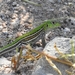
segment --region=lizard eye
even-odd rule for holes
[[[55,24],[54,20],[52,23],[53,24]]]
[[[48,27],[48,23],[46,26]]]

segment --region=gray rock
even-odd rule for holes
[[[70,30],[67,26],[64,30],[66,32],[70,32]]]
[[[71,30],[69,29],[71,28],[65,27],[65,29],[63,31],[64,34],[62,35],[66,36],[69,35]]]
[[[61,0],[57,0],[59,3],[63,1]]]
[[[2,31],[3,33],[8,34],[8,32],[7,28],[4,28]]]
[[[48,54],[48,55],[57,56],[58,56],[57,50],[56,52],[55,50],[54,45],[56,42],[56,45],[60,51],[62,51],[64,53],[69,52],[71,49],[70,40],[72,39],[68,38],[60,37],[56,37],[56,38],[49,42],[44,49],[44,52]],[[38,60],[33,70],[32,75],[59,75],[50,65],[46,60],[45,58],[42,58]],[[61,72],[62,74],[63,75],[69,75],[64,71],[66,70],[70,69],[68,68],[70,67],[64,64],[53,61],[53,62]]]
[[[54,3],[54,0],[48,0],[49,2]]]
[[[11,64],[11,61],[9,61],[5,58],[3,57],[1,58],[0,59],[0,65],[4,65],[2,64],[7,65]]]
[[[13,2],[12,5],[13,6],[17,6],[17,2]]]
[[[75,0],[72,1],[75,2]]]
[[[75,18],[73,17],[71,17],[69,18],[70,22],[68,22],[72,24],[75,25]]]

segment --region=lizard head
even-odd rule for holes
[[[59,22],[49,21],[48,21],[44,24],[46,24],[45,27],[46,25],[45,29],[49,29],[50,27],[50,29],[60,27],[61,26]]]
[[[61,26],[59,22],[49,21],[47,21],[47,28],[56,28]]]

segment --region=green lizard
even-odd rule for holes
[[[48,21],[43,22],[43,23],[30,31],[23,35],[15,39],[12,43],[8,44],[5,46],[1,48],[0,49],[0,56],[3,54],[16,49],[16,47],[18,47],[21,42],[25,41],[25,43],[30,43],[32,40],[32,42],[37,39],[39,39],[39,38],[41,34],[42,38],[44,38],[43,34],[45,34],[46,29],[51,28],[55,28],[60,26],[60,24],[58,23],[53,24],[52,22],[48,20]],[[44,42],[44,41],[43,40],[43,42]]]

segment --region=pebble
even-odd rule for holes
[[[49,2],[54,3],[54,0],[48,0]]]
[[[15,28],[19,25],[19,19],[17,18],[11,20],[11,26],[12,24],[14,29]]]
[[[13,35],[11,34],[7,36],[9,37],[7,38],[11,38],[12,40]]]
[[[7,0],[7,3],[11,2],[11,0]]]
[[[61,3],[63,1],[61,0],[57,0],[58,3]]]
[[[3,28],[6,28],[6,26],[7,28],[6,23],[4,23],[2,24]]]
[[[64,32],[70,32],[70,28],[66,27],[65,26]]]
[[[70,17],[68,21],[68,23],[74,24],[75,26],[75,18],[74,17]]]
[[[12,19],[14,19],[18,17],[18,14],[14,13],[12,16]]]
[[[68,37],[68,36],[71,37],[71,32],[70,28],[66,27],[65,27],[62,32],[63,32],[63,36]]]
[[[14,7],[18,6],[17,5],[17,2],[13,2],[12,5]]]
[[[22,33],[21,32],[17,32],[17,36],[16,37],[22,36]]]
[[[70,2],[69,1],[68,5],[71,6],[74,4]]]
[[[2,32],[6,34],[8,34],[8,32],[7,28],[3,28]]]
[[[2,27],[4,26],[0,25],[0,31],[4,28]]]

